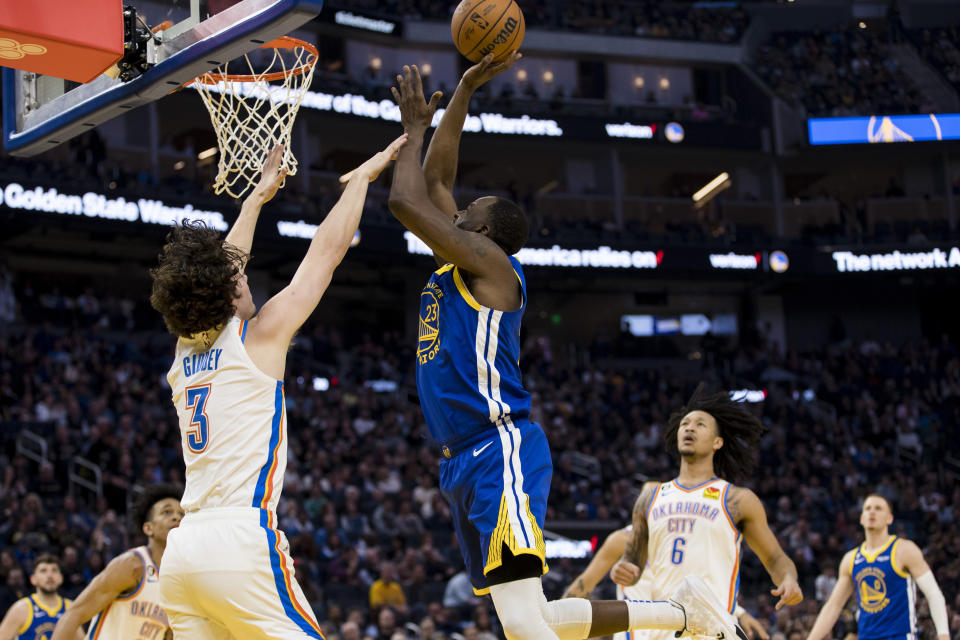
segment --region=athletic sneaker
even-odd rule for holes
[[[685,628],[676,634],[677,638],[690,635],[707,636],[728,640],[734,640],[745,635],[738,627],[733,618],[721,604],[701,577],[688,574],[669,600],[680,607],[685,617]]]

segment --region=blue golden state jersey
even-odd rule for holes
[[[854,584],[858,606],[858,639],[863,640],[902,638],[906,640],[916,640],[916,590],[913,578],[896,565],[897,548],[901,540],[892,535],[888,543],[876,552],[868,553],[861,544],[856,550],[848,570]]]
[[[18,631],[17,640],[49,640],[52,636],[56,625],[70,605],[70,601],[58,596],[59,603],[55,608],[49,609],[39,602],[38,597],[34,594],[26,598],[29,608],[28,618]]]
[[[421,293],[417,358],[417,384],[420,401],[431,436],[445,447],[453,448],[469,444],[481,434],[495,428],[506,420],[518,421],[527,418],[530,408],[530,394],[523,388],[519,366],[520,328],[527,301],[525,278],[519,262],[511,256],[511,261],[521,287],[522,303],[520,308],[511,312],[498,311],[479,304],[467,288],[458,268],[449,263],[434,272]]]

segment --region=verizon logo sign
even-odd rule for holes
[[[902,252],[898,250],[889,253],[871,254],[857,254],[847,251],[839,251],[831,253],[838,272],[862,272],[942,269],[960,267],[960,248],[954,247],[948,250],[935,249],[923,252]]]
[[[717,269],[729,269],[752,270],[758,268],[762,258],[762,253],[750,254],[736,254],[731,252],[726,254],[709,254],[709,261],[712,268]]]

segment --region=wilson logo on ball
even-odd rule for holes
[[[519,21],[513,18],[508,18],[504,25],[492,41],[480,49],[480,56],[482,57],[496,49],[498,46],[506,43],[517,28]]]

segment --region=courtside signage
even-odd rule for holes
[[[944,269],[960,267],[960,248],[953,247],[948,250],[936,249],[919,252],[902,252],[898,250],[886,253],[858,254],[848,251],[836,251],[831,253],[837,272],[866,272],[889,271],[924,270]]]
[[[761,263],[762,257],[762,253],[750,254],[738,254],[730,252],[725,254],[709,254],[709,261],[712,268],[717,269],[729,269],[754,270],[758,268]]]
[[[633,269],[656,269],[662,261],[664,252],[617,250],[604,246],[589,250],[567,249],[554,244],[551,248],[525,248],[514,255],[521,264],[535,266],[570,267],[600,267]],[[434,255],[429,247],[413,233],[407,231],[403,233],[407,244],[407,252],[411,254],[426,255]]]
[[[374,32],[386,34],[393,34],[397,27],[397,23],[377,18],[373,18],[341,10],[336,12],[333,20],[337,24]]]
[[[54,188],[26,187],[18,183],[8,183],[0,192],[0,203],[10,208],[30,212],[61,214],[103,219],[164,225],[168,226],[186,219],[199,220],[220,231],[227,231],[228,225],[220,212],[195,209],[190,203],[182,207],[170,206],[159,200],[142,198],[132,201],[122,197],[114,198],[95,192],[87,192],[82,195],[63,193]]]

